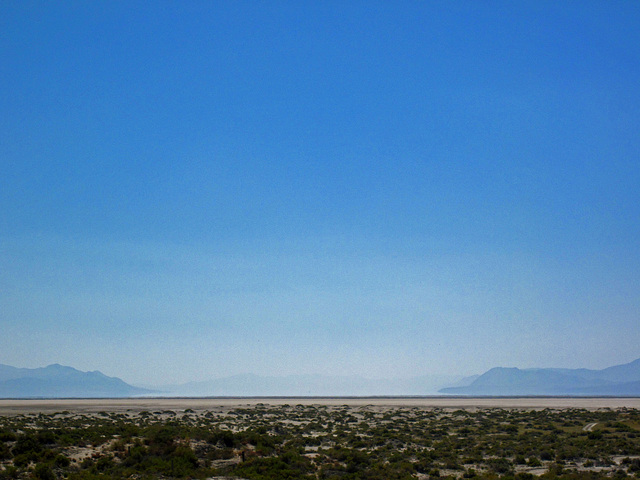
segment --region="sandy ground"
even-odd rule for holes
[[[472,398],[450,397],[298,397],[258,397],[234,398],[139,398],[117,399],[0,399],[0,416],[36,413],[51,413],[69,411],[81,413],[110,412],[132,412],[162,410],[224,410],[239,407],[248,407],[260,404],[269,405],[317,405],[358,407],[362,406],[461,409],[495,408],[534,409],[550,408],[554,409],[575,408],[591,409],[612,408],[629,408],[640,409],[640,398],[618,398],[528,397],[490,398],[486,397]]]

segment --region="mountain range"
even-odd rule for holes
[[[579,369],[544,368],[523,369],[499,367],[493,368],[468,382],[441,389],[439,393],[458,395],[503,396],[536,395],[599,396],[640,396],[640,358],[626,364],[613,366],[601,370]]]
[[[56,364],[41,368],[19,368],[0,364],[0,398],[107,398],[152,396],[181,396],[188,397],[221,396],[416,396],[440,394],[470,396],[640,396],[640,358],[626,364],[613,366],[601,370],[550,368],[537,368],[527,369],[495,367],[480,375],[464,377],[428,375],[402,379],[370,379],[358,376],[295,375],[285,376],[262,376],[250,374],[237,375],[205,381],[146,388],[131,385],[116,377],[109,377],[98,371],[84,372],[71,367]]]
[[[183,397],[230,396],[343,396],[420,395],[434,394],[440,388],[460,379],[462,377],[433,375],[401,379],[372,379],[356,376],[294,375],[286,376],[262,376],[251,374],[237,375],[205,381],[146,388],[129,385],[119,378],[107,376],[98,371],[90,372],[83,372],[70,367],[56,364],[34,369],[20,368],[0,364],[0,398],[109,398],[151,396]]]
[[[439,388],[459,380],[460,376],[427,375],[400,379],[373,379],[357,376],[294,375],[284,376],[262,376],[251,374],[242,374],[205,381],[156,387],[162,395],[171,396],[323,396],[415,396],[435,394]]]
[[[88,372],[83,372],[71,367],[55,364],[45,367],[32,369],[26,368],[19,368],[0,364],[0,398],[104,398],[137,396],[155,393],[151,390],[132,386],[118,378],[107,376],[98,371]]]

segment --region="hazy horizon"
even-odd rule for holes
[[[339,383],[350,380],[362,380],[368,383],[355,386],[357,391],[367,390],[367,395],[440,395],[439,389],[460,384],[467,385],[481,375],[495,369],[510,369],[514,368],[525,371],[529,370],[560,369],[566,368],[561,366],[535,367],[520,367],[505,365],[495,365],[486,370],[468,374],[439,374],[435,373],[418,375],[383,376],[352,374],[342,374],[331,375],[316,373],[269,374],[261,375],[250,372],[214,376],[193,380],[154,383],[142,382],[126,382],[135,386],[150,389],[171,389],[164,392],[171,396],[211,396],[210,390],[212,385],[217,384],[217,388],[237,388],[237,384],[259,390],[261,395],[273,396],[286,395],[262,381],[280,381],[301,380],[313,382],[299,384],[283,383],[288,389],[294,386],[315,385],[312,380],[320,380],[322,387],[332,389],[336,387],[341,393],[326,393],[331,396],[362,396],[362,393],[349,393],[349,383]],[[52,364],[27,367],[16,365],[6,365],[13,368],[44,369],[57,366],[66,368],[70,367],[83,373],[104,372],[96,371],[84,371],[73,366],[73,365]],[[371,384],[374,388],[383,387],[400,388],[396,393],[371,391]],[[586,370],[595,371],[639,362],[640,357],[618,365],[611,365],[601,368]],[[174,387],[195,387],[196,390],[175,389]],[[223,395],[233,395],[246,396],[248,395],[230,392]],[[110,377],[120,378],[116,371]],[[266,393],[262,392],[263,387],[271,389]],[[577,370],[583,370],[585,367],[573,367]],[[252,379],[259,383],[244,382]],[[234,379],[242,382],[233,384]],[[225,383],[219,381],[233,381]]]
[[[351,375],[375,378],[478,374],[497,366],[601,369],[640,358],[640,54],[640,3],[626,2],[266,2],[35,2],[4,3],[0,9],[2,72],[0,80],[0,364],[32,368],[58,363],[121,378],[131,384],[184,383],[247,373],[274,376],[298,374]]]

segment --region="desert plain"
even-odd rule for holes
[[[586,479],[640,477],[640,398],[506,397],[294,397],[228,398],[46,399],[0,399],[0,479],[37,478],[42,480],[120,478],[143,479],[170,478],[237,479],[288,479],[393,480],[458,478],[530,480],[539,476],[545,479]]]

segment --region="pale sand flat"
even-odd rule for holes
[[[116,399],[0,399],[0,416],[35,413],[50,413],[66,411],[93,413],[102,411],[109,412],[129,412],[134,413],[146,410],[181,410],[190,409],[197,411],[221,409],[225,410],[240,407],[249,407],[261,404],[273,406],[284,405],[309,405],[344,406],[354,407],[369,406],[394,408],[403,407],[458,409],[496,408],[519,409],[554,409],[577,408],[592,410],[606,408],[616,409],[621,408],[640,409],[640,398],[616,398],[610,397],[596,398],[574,397],[510,397],[506,398],[486,397],[473,398],[449,397],[260,397],[226,397],[222,398],[138,398]]]

